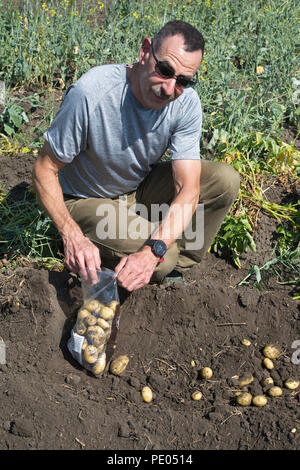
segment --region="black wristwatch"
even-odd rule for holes
[[[157,262],[161,262],[164,260],[164,256],[167,250],[167,247],[165,243],[161,240],[148,239],[145,244],[146,246],[150,246],[153,253],[153,254],[159,258],[159,261]]]

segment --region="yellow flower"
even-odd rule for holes
[[[45,3],[44,2],[41,6],[42,8],[47,9],[47,4]]]
[[[139,16],[135,11],[132,15],[136,18],[139,18]]]
[[[98,8],[101,9],[105,6],[104,5],[103,3],[98,1]]]
[[[50,13],[52,17],[56,15],[56,11],[52,9],[53,10],[50,10],[49,14]]]
[[[265,72],[263,71],[265,71],[263,66],[257,66],[256,71],[257,74],[261,74]]]

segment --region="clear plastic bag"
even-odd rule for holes
[[[91,284],[82,279],[82,289],[84,302],[77,315],[77,320],[71,332],[71,336],[68,342],[67,347],[74,358],[84,367],[98,377],[102,376],[107,365],[112,357],[115,347],[117,332],[119,328],[120,310],[119,298],[115,272],[108,270],[97,271],[98,282]]]

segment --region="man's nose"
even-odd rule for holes
[[[170,79],[165,79],[165,80],[162,86],[164,91],[167,96],[170,96],[174,94],[175,92],[176,82],[176,78],[168,78]]]

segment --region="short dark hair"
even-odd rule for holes
[[[178,35],[179,34],[183,36],[185,44],[185,50],[188,52],[192,52],[197,50],[201,50],[203,55],[204,51],[205,42],[201,33],[194,27],[190,24],[186,22],[179,20],[175,20],[169,22],[164,25],[162,29],[158,32],[154,38],[155,49],[159,50],[164,39],[170,36]]]

